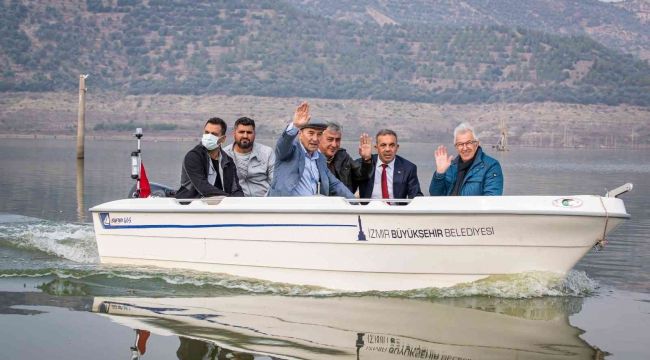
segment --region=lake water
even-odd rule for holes
[[[549,274],[530,274],[494,279],[447,289],[425,289],[407,292],[351,294],[202,273],[99,265],[88,207],[125,196],[131,186],[129,157],[135,141],[87,141],[84,167],[77,166],[74,142],[48,139],[0,139],[0,181],[0,325],[0,358],[31,359],[45,356],[54,359],[90,357],[100,359],[130,358],[137,329],[151,331],[143,359],[280,359],[287,358],[326,359],[603,359],[650,359],[650,268],[650,151],[518,148],[494,155],[503,163],[507,195],[556,195],[599,194],[627,182],[635,183],[634,191],[622,196],[632,218],[611,234],[606,249],[589,253],[564,280]],[[181,160],[193,142],[149,142],[145,136],[143,158],[150,180],[177,187]],[[433,144],[402,143],[399,153],[417,164],[423,193],[427,192],[433,169]]]

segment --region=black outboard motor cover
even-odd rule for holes
[[[176,193],[176,190],[169,187],[165,185],[153,182],[150,182],[151,193],[149,197],[174,197]],[[130,190],[128,197],[131,198],[137,198],[136,191],[136,184],[134,184]]]

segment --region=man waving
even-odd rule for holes
[[[276,159],[275,172],[269,196],[309,196],[318,194],[340,196],[348,198],[354,198],[353,193],[328,170],[325,157],[318,151],[320,139],[327,125],[310,121],[309,103],[303,102],[295,111],[293,121],[284,130],[277,142],[275,151]]]

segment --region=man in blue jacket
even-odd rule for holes
[[[318,194],[340,196],[348,198],[354,198],[354,194],[338,179],[328,170],[325,157],[318,151],[320,138],[327,125],[322,123],[311,123],[308,103],[304,102],[295,110],[293,122],[287,126],[278,140],[275,149],[276,159],[274,176],[269,196],[309,196]]]
[[[440,145],[435,152],[436,170],[433,175],[429,190],[431,196],[466,196],[503,195],[503,175],[501,167],[497,160],[483,153],[478,139],[475,135],[474,129],[468,123],[461,123],[454,131],[454,145],[458,152],[458,156],[454,157],[449,155],[445,146]]]

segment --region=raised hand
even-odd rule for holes
[[[448,155],[447,147],[440,145],[435,151],[436,171],[439,174],[444,174],[450,166],[454,156]]]
[[[308,123],[310,119],[310,113],[309,104],[306,102],[302,102],[297,108],[294,113],[293,124],[296,128],[300,129],[300,128]]]
[[[360,136],[359,145],[359,154],[362,158],[365,162],[366,161],[370,160],[372,153],[372,149],[371,140],[370,136],[366,133],[364,133]]]

